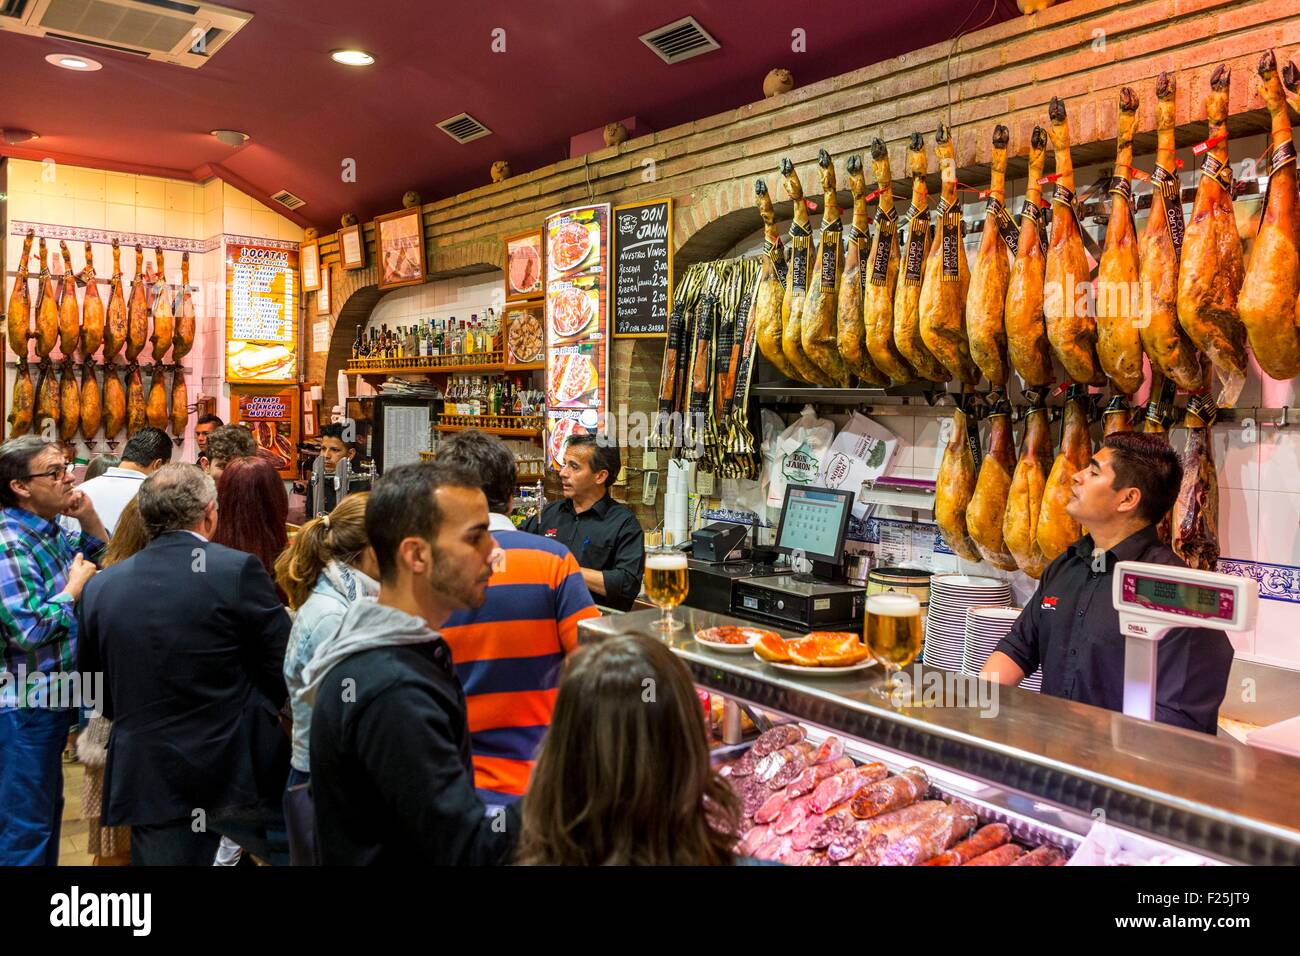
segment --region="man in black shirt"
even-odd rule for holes
[[[1172,506],[1180,486],[1182,469],[1176,455],[1162,437],[1139,433],[1121,433],[1107,437],[1086,468],[1075,474],[1067,513],[1089,531],[1048,566],[1030,603],[983,667],[981,677],[1011,685],[1042,668],[1042,692],[1115,710],[1123,710],[1125,640],[1112,599],[1112,574],[1117,561],[1131,560],[1182,567],[1186,564],[1157,539],[1156,525]],[[1158,642],[1156,721],[1212,734],[1216,733],[1218,710],[1226,690],[1233,649],[1225,632],[1202,628],[1177,628]]]
[[[540,515],[530,518],[523,530],[555,539],[567,546],[583,569],[583,577],[596,603],[622,611],[630,610],[640,592],[645,560],[643,532],[633,511],[612,498],[608,490],[619,474],[621,461],[617,445],[593,435],[575,435],[568,440],[560,474],[564,498],[547,506]]]

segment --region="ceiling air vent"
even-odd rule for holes
[[[665,26],[642,35],[638,38],[665,62],[671,65],[720,48],[720,44],[692,17],[686,17]]]
[[[208,3],[177,0],[0,0],[0,30],[75,42],[192,68],[201,67],[252,19],[253,15]]]
[[[282,189],[271,196],[272,200],[291,210],[295,210],[305,205],[305,201],[301,199],[287,190]]]
[[[437,127],[459,143],[463,144],[491,134],[491,130],[465,112],[438,123]]]

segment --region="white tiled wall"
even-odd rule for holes
[[[7,161],[7,221],[19,220],[64,226],[161,235],[177,239],[208,241],[224,233],[300,243],[303,229],[254,199],[217,179],[197,183],[12,159]],[[212,252],[190,254],[190,283],[198,287],[194,297],[199,326],[194,347],[186,358],[188,387],[191,401],[201,394],[218,395],[218,413],[226,417],[229,390],[222,387],[225,298],[224,252],[219,245]],[[95,242],[93,249],[96,271],[105,301],[112,270],[111,244]],[[8,274],[2,278],[6,297],[11,287],[24,237],[5,235]],[[167,251],[164,258],[168,281],[179,285],[181,253]],[[123,247],[122,264],[127,289],[134,271],[134,250]],[[57,240],[48,242],[51,254],[51,270],[57,278],[62,273]],[[84,265],[84,242],[69,242],[75,270]],[[11,395],[14,371],[6,362],[5,395]],[[178,454],[187,461],[193,458],[192,436]],[[154,261],[153,250],[145,250],[145,265]],[[35,268],[30,289],[35,294]]]

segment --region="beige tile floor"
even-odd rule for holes
[[[92,857],[87,851],[87,823],[81,816],[81,798],[84,779],[84,767],[79,763],[65,761],[63,765],[64,785],[64,809],[61,832],[59,866],[92,866]]]

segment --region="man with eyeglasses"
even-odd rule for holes
[[[53,676],[73,673],[76,660],[76,622],[74,607],[86,582],[93,576],[108,535],[89,498],[72,486],[72,469],[57,442],[28,435],[0,444],[0,650],[3,670],[0,674],[0,865],[57,865],[63,803],[61,754],[79,702],[61,699],[67,685]],[[82,532],[69,533],[56,522],[61,515],[79,520]]]

